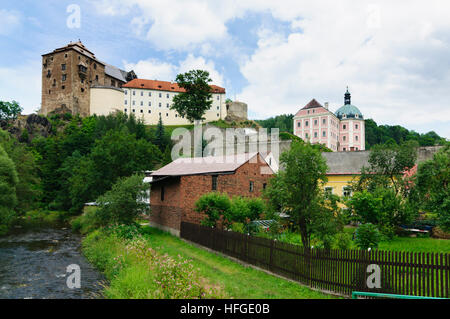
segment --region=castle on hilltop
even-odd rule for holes
[[[165,125],[178,125],[189,124],[189,121],[170,108],[173,102],[173,97],[183,91],[175,82],[139,79],[133,70],[128,72],[98,60],[93,52],[87,49],[82,42],[78,41],[57,49],[49,53],[42,55],[42,99],[40,113],[46,115],[50,113],[65,113],[78,114],[84,117],[92,115],[106,115],[119,111],[136,116],[149,125],[157,124],[160,117]],[[226,89],[211,84],[212,106],[205,114],[205,122],[221,120],[234,121],[240,121],[247,120],[247,104],[239,102],[226,102]]]
[[[338,109],[334,114],[328,108],[328,102],[323,106],[314,99],[296,113],[294,117],[294,134],[306,141],[316,144],[323,144],[334,152],[341,151],[356,151],[365,150],[365,124],[363,116],[359,109],[355,106],[351,104],[351,95],[347,88],[344,99],[344,105]]]

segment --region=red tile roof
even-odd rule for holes
[[[179,92],[185,92],[185,90],[179,87],[177,83],[174,83],[166,81],[151,80],[141,79],[135,79],[122,86],[124,88],[129,88],[146,89],[166,91]],[[225,89],[221,87],[214,85],[210,85],[211,89],[212,89],[212,93],[225,93]]]

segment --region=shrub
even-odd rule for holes
[[[244,198],[239,196],[235,196],[231,201],[230,211],[228,215],[226,217],[229,223],[234,222],[245,223],[248,217],[251,213],[247,200]]]
[[[87,207],[82,215],[75,218],[71,221],[72,231],[78,232],[82,234],[86,234],[91,232],[95,230],[101,226],[101,221],[96,212],[99,209],[96,207]]]
[[[342,250],[349,249],[352,239],[350,233],[340,232],[335,236],[336,244],[337,248]]]
[[[236,223],[236,222],[231,224],[231,230],[234,232],[241,233],[245,233],[245,227],[243,223]]]
[[[97,203],[99,204],[99,209],[97,212],[98,218],[102,225],[115,224],[133,224],[136,218],[147,209],[147,204],[143,201],[141,199],[146,197],[147,184],[143,182],[144,175],[136,174],[129,177],[119,179],[112,187],[113,188],[97,199]]]
[[[195,204],[195,210],[202,213],[206,215],[202,221],[202,225],[213,227],[217,227],[217,223],[222,216],[228,216],[231,204],[229,197],[225,194],[214,192],[211,193],[205,194],[200,197]]]
[[[357,228],[356,232],[355,241],[358,247],[362,249],[375,248],[377,248],[379,243],[381,239],[381,235],[377,227],[371,223],[367,223],[362,225]]]

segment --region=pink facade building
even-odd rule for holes
[[[351,95],[347,89],[345,96],[345,104],[334,113],[328,110],[328,103],[323,106],[314,99],[301,109],[297,113],[294,117],[294,134],[304,140],[313,143],[319,143],[324,145],[333,151],[354,151],[365,150],[365,124],[363,116],[357,107],[351,104]]]

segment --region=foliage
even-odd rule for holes
[[[351,245],[352,239],[351,235],[349,233],[344,232],[340,232],[335,235],[336,244],[337,248],[342,250],[349,249]]]
[[[219,290],[206,286],[207,282],[200,280],[198,273],[191,261],[181,257],[175,258],[161,253],[150,245],[149,241],[142,236],[140,231],[129,226],[124,227],[115,227],[104,230],[98,230],[88,235],[83,242],[83,251],[89,261],[93,263],[102,270],[110,281],[110,287],[105,289],[105,296],[111,298],[140,298],[163,299],[186,299],[219,297]],[[126,233],[132,235],[126,238],[123,237],[124,228]]]
[[[409,202],[404,200],[399,196],[397,196],[392,188],[384,188],[378,187],[372,192],[365,190],[361,192],[355,192],[352,197],[348,201],[348,205],[355,217],[355,220],[364,223],[369,223],[378,225],[383,234],[389,238],[393,237],[395,227],[404,224],[410,223],[417,215],[415,209],[408,209]]]
[[[186,73],[177,75],[176,80],[179,87],[184,89],[186,91],[178,94],[173,98],[173,103],[170,108],[177,111],[180,116],[185,117],[191,122],[198,120],[204,120],[203,116],[207,110],[211,109],[212,103],[212,95],[209,83],[212,82],[207,71],[199,70],[192,70]]]
[[[202,225],[212,227],[216,227],[219,220],[224,216],[228,216],[231,206],[231,202],[228,195],[216,192],[213,192],[202,195],[195,204],[195,210],[202,213],[206,215],[202,221]]]
[[[23,109],[19,104],[19,103],[15,101],[9,102],[0,101],[0,120],[5,120],[16,119]]]
[[[101,221],[97,213],[98,207],[92,206],[88,206],[84,208],[84,213],[72,219],[71,224],[72,229],[74,232],[78,232],[82,234],[87,234],[92,232],[96,230],[101,227]]]
[[[38,167],[36,161],[35,154],[24,144],[20,142],[5,131],[0,131],[0,146],[2,146],[10,158],[14,163],[17,173],[18,181],[15,188],[16,190],[17,204],[15,207],[16,212],[20,215],[29,210],[36,208],[36,203],[40,195],[40,181],[38,177]]]
[[[389,141],[395,142],[395,144],[400,145],[408,141],[416,141],[421,146],[443,145],[445,143],[445,139],[436,134],[434,131],[429,132],[425,134],[420,134],[416,132],[407,130],[407,129],[398,125],[393,126],[383,125],[378,126],[372,119],[365,119],[366,150],[372,149],[374,145],[384,144]]]
[[[417,174],[417,187],[419,191],[420,197],[424,207],[432,212],[437,214],[438,218],[438,223],[441,228],[446,231],[450,231],[450,150],[450,146],[448,143],[444,148],[434,155],[433,159],[420,163]]]
[[[362,249],[375,248],[377,248],[379,243],[381,240],[381,235],[377,227],[370,223],[366,223],[368,224],[363,224],[358,227],[355,234],[355,241],[358,247]]]
[[[305,248],[310,248],[311,236],[314,231],[314,225],[317,218],[321,218],[318,213],[318,208],[320,205],[321,188],[319,183],[327,181],[326,174],[327,168],[325,160],[319,151],[315,149],[308,143],[302,143],[297,141],[293,141],[290,150],[281,155],[280,163],[285,167],[285,170],[281,170],[271,179],[264,195],[269,199],[270,209],[277,211],[284,210],[291,216],[291,220],[301,235],[303,244]]]
[[[281,115],[280,115],[266,119],[267,120],[256,120],[256,122],[262,126],[264,128],[270,129],[274,128],[278,128],[281,132],[287,132],[291,134],[293,134],[293,121],[294,115],[292,114],[283,115],[285,114]]]
[[[136,174],[126,178],[121,178],[113,185],[111,190],[100,196],[97,200],[99,207],[98,211],[96,212],[102,225],[119,224],[129,225],[134,223],[135,219],[147,209],[147,204],[140,199],[145,198],[148,187],[148,184],[143,182],[144,176],[139,174]]]
[[[14,210],[17,204],[16,187],[18,183],[18,176],[16,168],[14,163],[0,144],[0,235],[5,234],[8,230],[12,223],[16,215]]]

